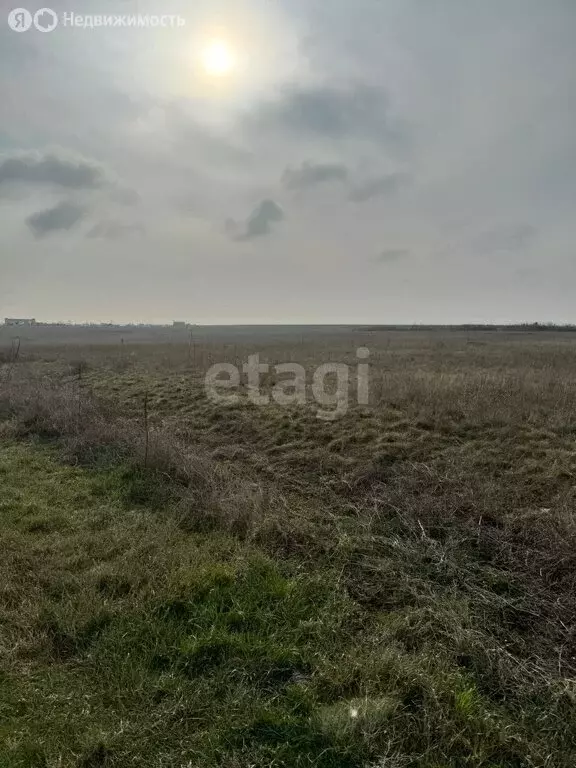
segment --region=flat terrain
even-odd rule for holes
[[[0,547],[0,766],[279,766],[422,768],[574,766],[576,757],[576,333],[247,327],[182,330],[26,329],[16,357],[13,328],[0,330]],[[261,377],[263,395],[283,381],[273,366],[294,362],[305,368],[306,403],[254,405],[243,375],[235,405],[213,402],[205,392],[205,373],[217,362],[241,367],[253,353],[273,368]],[[312,383],[314,371],[323,363],[348,364],[350,383],[346,412],[335,420],[318,419]],[[369,404],[357,404],[357,349],[370,350]]]

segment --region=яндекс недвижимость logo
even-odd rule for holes
[[[58,16],[55,11],[49,8],[41,8],[33,14],[25,8],[17,8],[10,11],[8,15],[8,24],[11,29],[16,32],[25,32],[31,29],[32,25],[37,30],[41,32],[52,32],[58,25]]]

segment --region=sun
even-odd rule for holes
[[[202,49],[200,55],[200,60],[202,67],[207,74],[214,77],[223,77],[230,74],[234,69],[236,63],[234,53],[228,43],[221,39],[212,39]]]

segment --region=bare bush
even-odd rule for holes
[[[14,437],[29,437],[57,441],[66,461],[83,465],[112,467],[122,463],[139,473],[138,500],[144,503],[158,497],[158,489],[162,488],[159,498],[172,503],[179,523],[186,530],[214,528],[229,529],[243,536],[253,533],[266,505],[262,503],[265,495],[257,484],[251,483],[217,462],[206,452],[195,450],[180,441],[169,431],[158,427],[144,428],[137,421],[123,417],[80,389],[74,381],[60,382],[47,378],[31,379],[4,386],[0,391],[0,433]]]

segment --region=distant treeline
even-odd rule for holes
[[[106,323],[83,323],[61,322],[35,322],[33,327],[58,328],[78,328],[101,329],[128,329],[133,328],[138,329],[169,328],[173,328],[172,324],[161,325],[155,324],[133,323],[124,324]]]
[[[357,330],[366,331],[384,331],[388,330],[409,331],[463,331],[520,332],[576,332],[576,324],[568,324],[540,323],[536,322],[534,323],[508,324],[470,324],[448,325],[428,325],[424,324],[402,325],[376,325],[359,327]]]
[[[305,329],[317,328],[322,329],[338,328],[364,332],[371,331],[445,331],[463,332],[472,331],[497,332],[576,332],[576,324],[535,323],[505,324],[457,324],[453,325],[413,324],[385,324],[361,326],[346,325],[292,326],[292,324],[280,324],[268,326],[253,325],[245,326],[240,325],[220,326],[204,326],[196,324],[185,324],[184,328],[188,329],[199,328],[268,328],[273,329],[291,327]],[[37,322],[31,327],[40,328],[91,329],[124,330],[137,329],[178,330],[182,328],[178,325],[168,324],[129,323],[125,324],[107,323]]]

